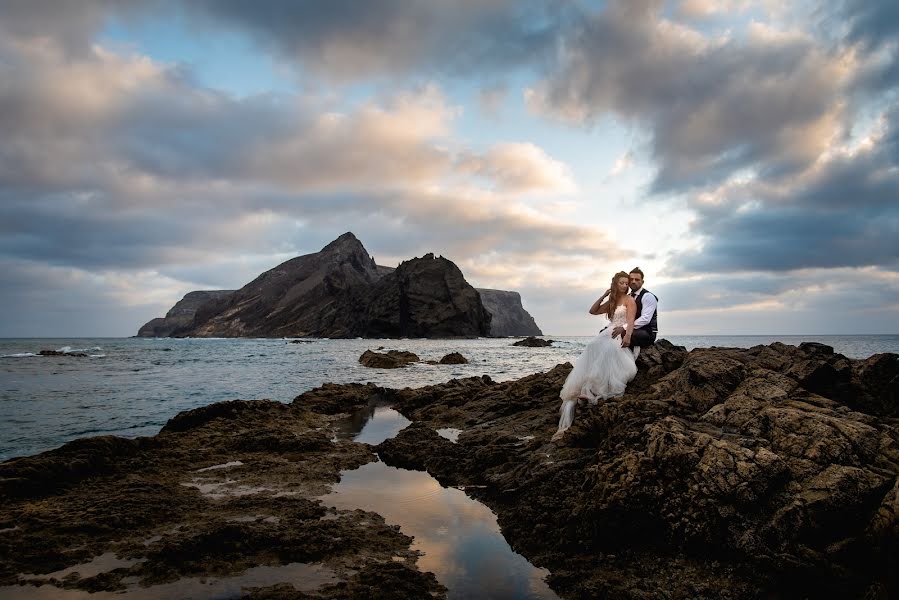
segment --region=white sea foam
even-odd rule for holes
[[[29,352],[24,352],[26,353],[18,353],[2,355],[2,358],[11,358],[32,357],[37,356],[37,354]]]

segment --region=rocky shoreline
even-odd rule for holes
[[[559,444],[550,442],[558,417],[558,394],[570,364],[514,381],[497,383],[484,376],[415,389],[393,390],[358,384],[324,386],[302,394],[289,405],[265,400],[222,402],[176,415],[157,436],[132,440],[106,436],[75,441],[53,451],[0,463],[0,586],[53,586],[87,591],[149,589],[208,578],[231,579],[261,567],[284,568],[284,579],[243,589],[249,598],[442,597],[448,592],[432,574],[419,571],[410,538],[373,512],[330,509],[320,500],[345,471],[380,458],[388,465],[427,471],[445,486],[459,486],[495,511],[506,540],[535,565],[550,569],[549,586],[561,597],[688,598],[846,597],[887,598],[899,594],[896,568],[899,545],[899,357],[891,353],[851,361],[819,343],[685,350],[663,341],[640,354],[638,375],[624,396],[578,412],[574,425]],[[374,401],[387,402],[414,423],[375,448],[338,435],[348,416]],[[118,566],[87,576],[64,570],[112,555]],[[308,567],[307,588],[298,589],[287,565]],[[441,427],[462,430],[455,442],[436,434]]]

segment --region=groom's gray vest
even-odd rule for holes
[[[658,308],[656,308],[649,322],[645,325],[637,329],[641,329],[646,330],[654,334],[658,332],[657,322]],[[643,306],[642,301],[643,295],[649,293],[656,297],[657,303],[659,298],[646,289],[642,289],[639,295],[635,296],[635,301],[637,309],[635,319],[641,316]]]

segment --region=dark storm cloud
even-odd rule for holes
[[[895,43],[896,37],[899,33],[899,4],[893,0],[845,0],[835,5],[838,17],[848,22],[849,28],[849,40],[861,42],[869,47],[877,47],[883,44]]]
[[[876,265],[899,267],[899,109],[894,109],[884,117],[885,131],[870,142],[870,147],[823,162],[817,170],[797,182],[792,189],[750,185],[748,192],[721,192],[722,197],[741,196],[735,203],[724,208],[694,203],[698,218],[693,226],[695,232],[708,238],[701,252],[683,255],[677,261],[684,269],[701,271],[764,270],[783,271],[806,268],[857,267]]]
[[[855,45],[864,53],[875,54],[877,58],[859,71],[857,78],[859,91],[879,94],[899,84],[899,45],[896,41],[899,37],[899,4],[893,0],[845,0],[828,6],[824,10],[826,27],[831,28],[835,26],[848,29],[846,41]]]
[[[719,183],[741,168],[754,167],[781,178],[799,172],[815,160],[839,125],[834,120],[845,74],[838,57],[827,52],[808,37],[778,33],[759,25],[751,26],[746,37],[710,38],[664,18],[662,1],[612,1],[603,13],[587,16],[566,37],[559,65],[531,95],[534,107],[576,122],[592,122],[611,112],[650,128],[652,152],[659,166],[653,187],[656,192],[680,190]]]

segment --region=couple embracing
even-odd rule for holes
[[[560,393],[562,401],[558,431],[552,436],[553,441],[560,439],[573,421],[578,400],[595,405],[599,400],[622,395],[627,385],[637,373],[636,361],[640,348],[653,344],[657,335],[657,297],[643,287],[644,273],[638,268],[633,268],[630,273],[620,272],[613,276],[610,288],[590,306],[589,313],[596,315],[605,315],[610,321],[588,345],[575,363],[564,384]]]

